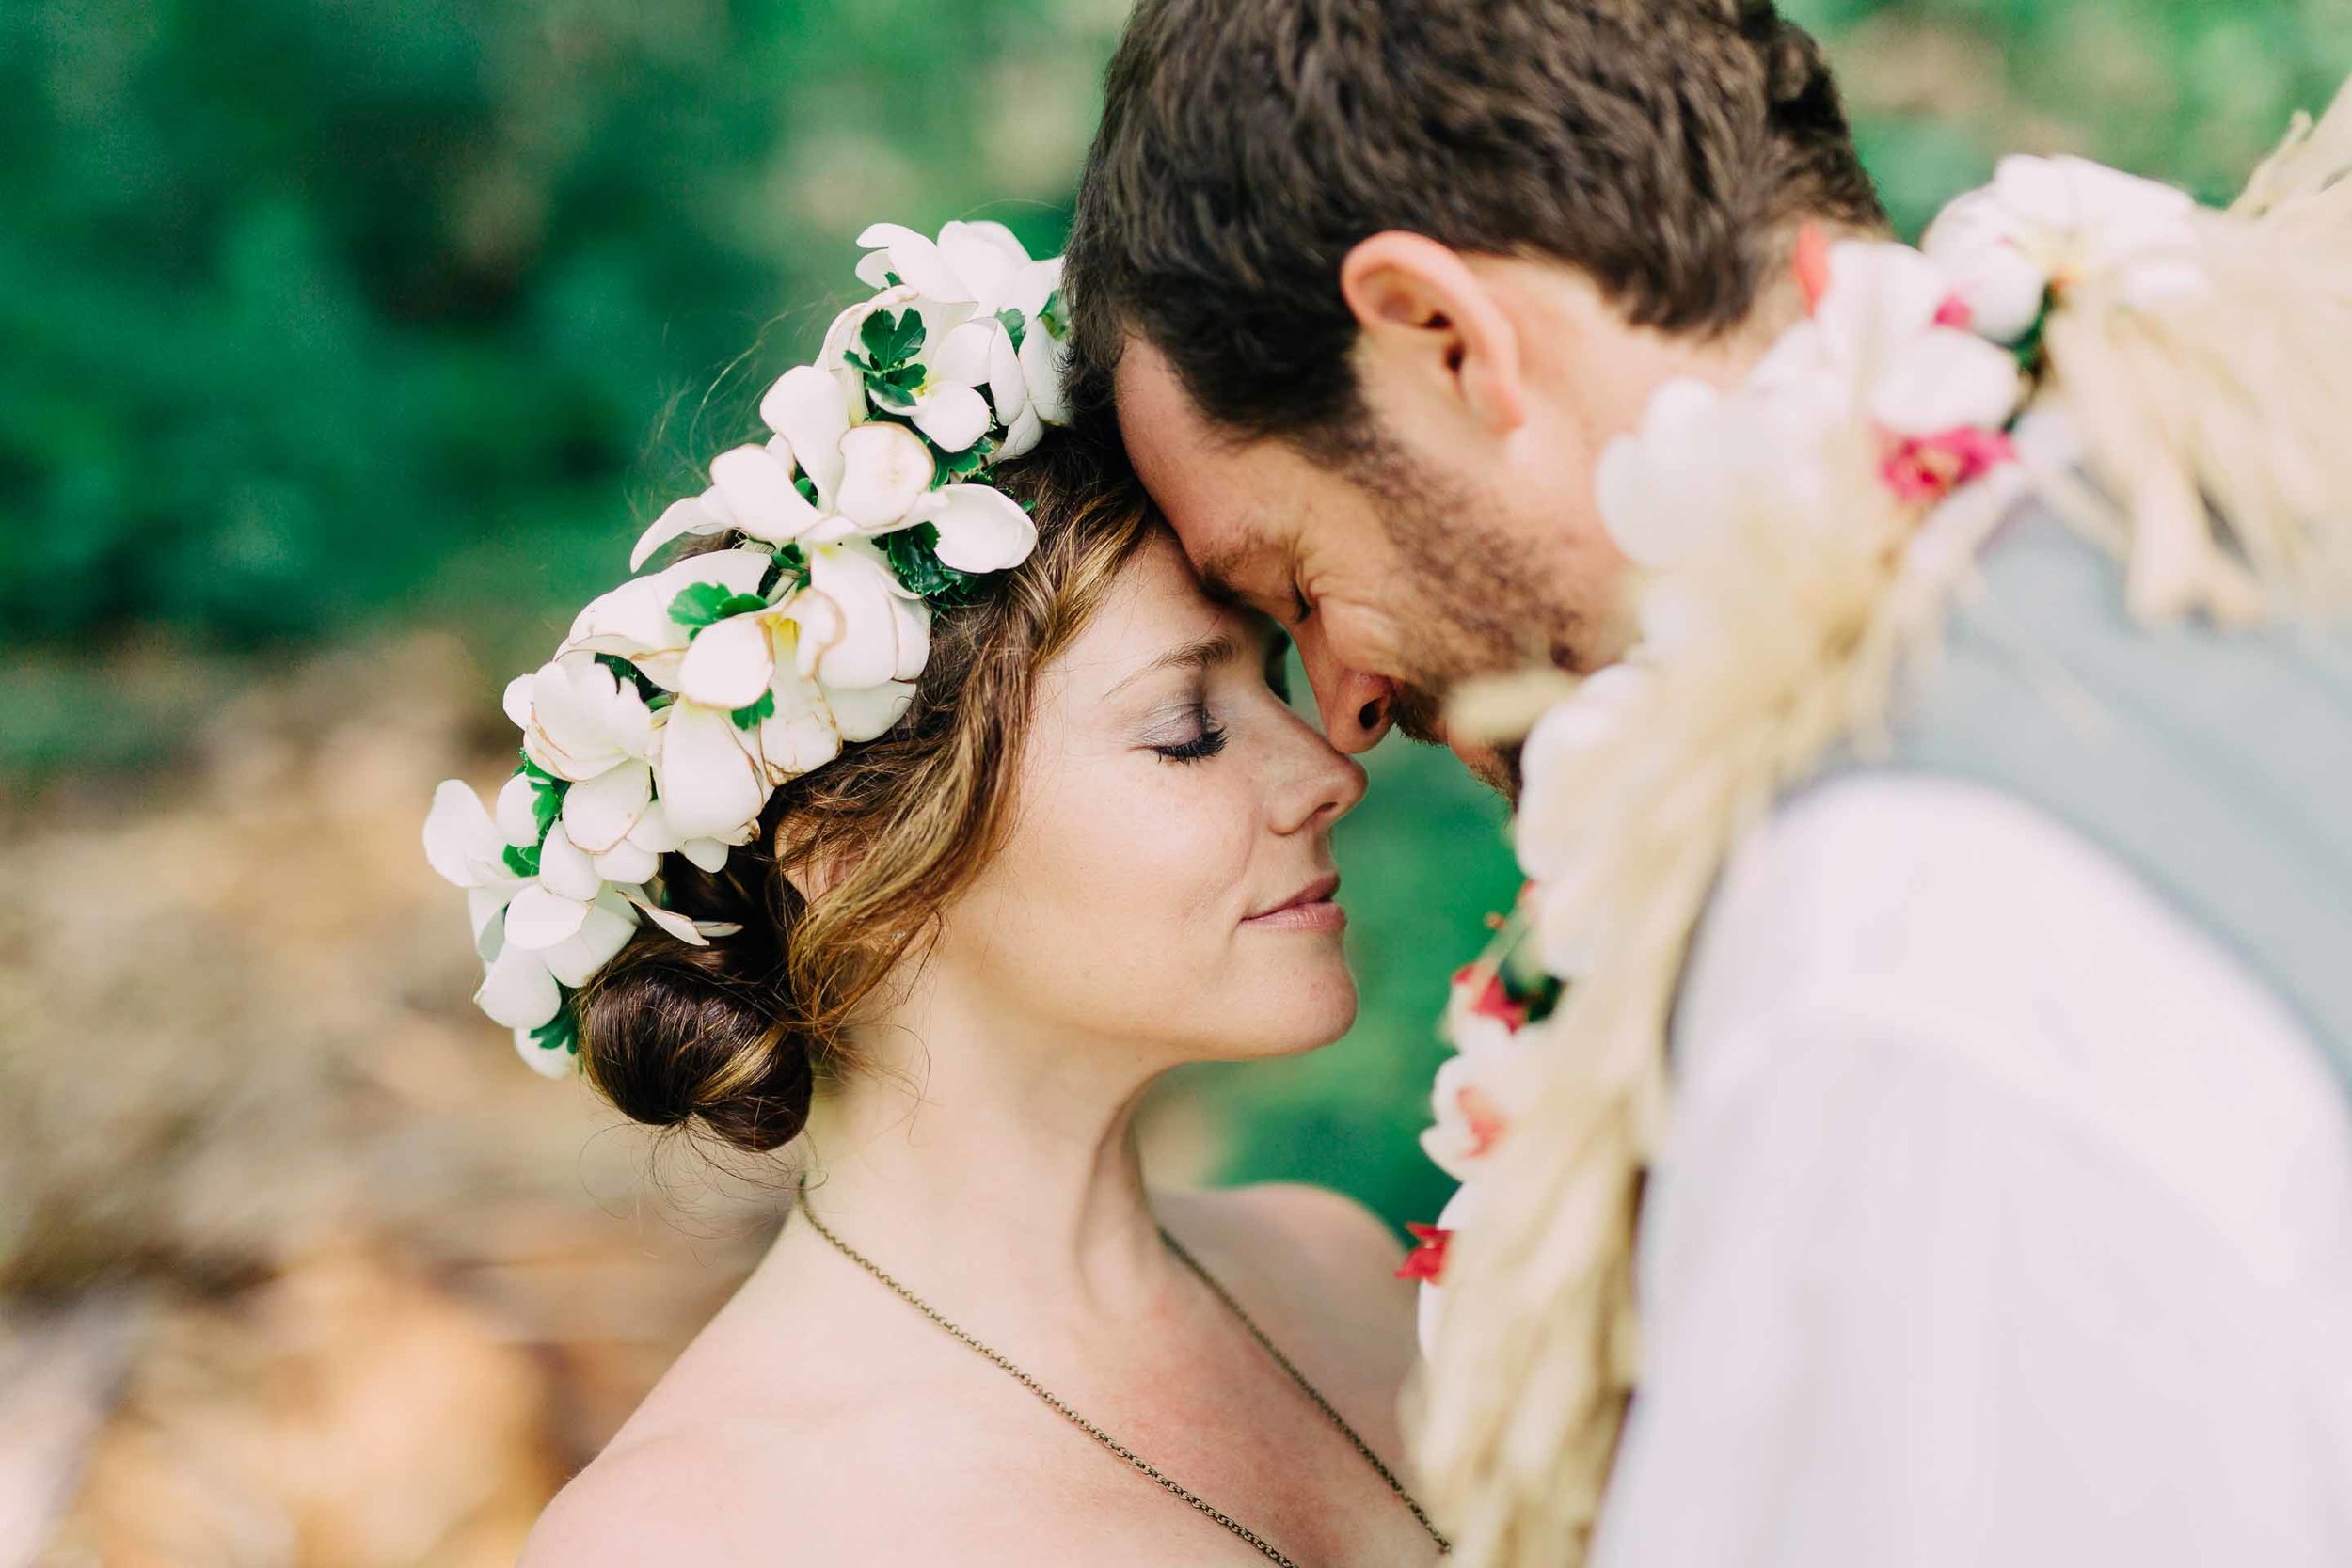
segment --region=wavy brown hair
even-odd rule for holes
[[[670,906],[700,919],[739,922],[741,933],[695,948],[648,926],[580,992],[582,1059],[590,1081],[628,1117],[658,1127],[695,1126],[745,1151],[773,1150],[800,1134],[818,1079],[855,1068],[845,1031],[900,963],[918,953],[942,912],[1002,841],[1041,670],[1072,642],[1150,534],[1154,514],[1123,465],[1080,437],[1058,434],[1033,453],[992,472],[990,482],[1027,506],[1039,524],[1040,545],[1025,564],[985,581],[977,601],[936,613],[928,661],[908,712],[890,731],[778,789],[763,813],[758,836],[712,875],[672,854],[661,868]],[[820,868],[819,894],[804,897],[793,877]]]

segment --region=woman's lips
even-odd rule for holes
[[[1341,881],[1336,875],[1327,875],[1316,880],[1282,905],[1248,918],[1242,923],[1247,927],[1276,930],[1336,930],[1343,927],[1347,919],[1343,909],[1334,901]]]

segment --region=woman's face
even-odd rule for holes
[[[983,1005],[1039,1040],[1105,1041],[1172,1060],[1247,1057],[1311,1049],[1339,1037],[1353,1021],[1358,999],[1343,955],[1330,831],[1362,796],[1365,775],[1291,709],[1281,689],[1284,644],[1270,621],[1205,599],[1170,535],[1159,534],[1138,554],[1071,647],[1042,672],[1006,844],[949,912],[930,961],[962,1006]]]

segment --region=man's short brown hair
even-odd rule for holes
[[[1105,109],[1082,185],[1067,263],[1082,402],[1106,409],[1110,372],[1130,331],[1154,343],[1210,420],[1244,434],[1287,436],[1309,447],[1351,448],[1359,405],[1349,356],[1358,327],[1339,292],[1339,266],[1353,245],[1385,229],[1417,231],[1462,251],[1551,258],[1581,269],[1638,325],[1707,336],[1744,321],[1800,216],[1866,227],[1884,222],[1816,43],[1762,0],[1140,0],[1107,74]]]

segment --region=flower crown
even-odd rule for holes
[[[1037,542],[1024,507],[976,477],[1037,445],[1046,425],[1066,421],[1058,258],[1034,261],[1009,230],[993,222],[949,222],[934,241],[895,224],[867,228],[856,277],[878,293],[834,318],[816,361],[786,372],[759,404],[771,438],[724,451],[710,464],[710,487],[671,504],[635,544],[630,572],[677,538],[734,534],[736,541],[626,582],[585,606],[549,661],[506,687],[503,710],[523,732],[520,765],[489,809],[460,781],[439,784],[422,835],[433,869],[466,891],[476,948],[486,969],[475,1004],[512,1032],[524,1061],[550,1077],[571,1070],[579,1049],[573,992],[624,947],[642,918],[696,946],[740,929],[666,909],[658,888],[662,854],[677,853],[711,873],[749,841],[774,788],[886,732],[905,712],[926,662],[932,608],[969,601],[979,578],[1021,564]]]

